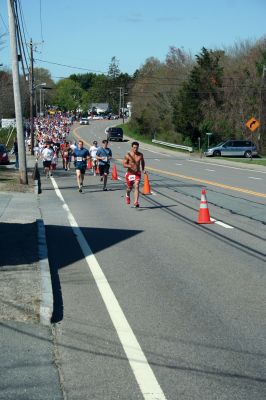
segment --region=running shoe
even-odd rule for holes
[[[135,202],[134,205],[135,208],[139,208],[139,203],[137,202]]]
[[[107,188],[103,188],[103,191],[107,191]]]
[[[130,197],[128,196],[126,196],[126,204],[130,204]]]
[[[82,191],[82,187],[80,185],[79,190],[80,194]]]

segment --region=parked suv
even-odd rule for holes
[[[118,127],[108,127],[105,130],[106,135],[107,133],[107,140],[114,140],[123,141],[123,132],[122,128]]]
[[[257,156],[257,150],[256,145],[252,142],[248,140],[229,140],[225,142],[223,142],[214,147],[208,148],[208,149],[204,154],[207,156],[236,156],[234,157],[240,156],[248,158],[250,158],[253,156]]]

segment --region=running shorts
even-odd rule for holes
[[[141,177],[141,172],[139,171],[134,173],[128,172],[127,172],[125,176],[126,180],[126,183],[128,187],[132,187],[133,185],[136,181],[140,181]]]

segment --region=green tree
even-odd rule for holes
[[[223,69],[220,64],[221,52],[208,50],[203,47],[200,54],[196,56],[197,63],[192,70],[188,80],[183,84],[175,102],[174,109],[174,121],[177,131],[182,132],[183,138],[189,138],[192,143],[196,144],[202,132],[206,129],[206,125],[210,126],[210,116],[205,114],[207,109],[221,106],[223,102],[222,91],[221,93]]]
[[[67,111],[75,110],[81,106],[84,94],[84,92],[79,84],[68,78],[60,80],[55,87],[53,100],[53,104],[57,105],[63,109]]]
[[[118,59],[114,56],[113,56],[109,65],[108,73],[108,77],[114,80],[116,78],[120,75],[119,63]]]

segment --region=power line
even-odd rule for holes
[[[106,72],[101,71],[97,70],[93,70],[85,68],[73,66],[62,64],[58,63],[45,60],[37,59],[34,60],[50,64],[66,67],[74,69],[84,70],[85,71],[96,72],[104,74],[106,74]]]
[[[2,21],[4,26],[5,26],[6,32],[3,33],[6,33],[8,32],[8,28],[3,18],[1,13],[0,12],[0,17]]]
[[[29,67],[26,54],[21,32],[19,14],[18,16],[17,0],[13,2],[14,6],[14,15],[16,26],[16,31],[17,41],[21,57],[21,63],[24,76],[26,76],[23,57],[24,56],[25,61],[27,69],[29,72]]]
[[[28,32],[25,20],[23,11],[20,0],[18,0],[19,7],[21,18],[22,23],[22,27],[24,35],[25,42],[26,42],[30,40],[30,36]],[[25,32],[27,33],[28,39],[26,40]],[[24,27],[25,28],[25,31],[24,31]]]
[[[40,11],[39,15],[40,13],[40,24],[41,34],[41,38],[42,42],[44,42],[43,37],[43,32],[42,17],[42,2],[43,1],[39,0],[40,8],[39,12]]]

